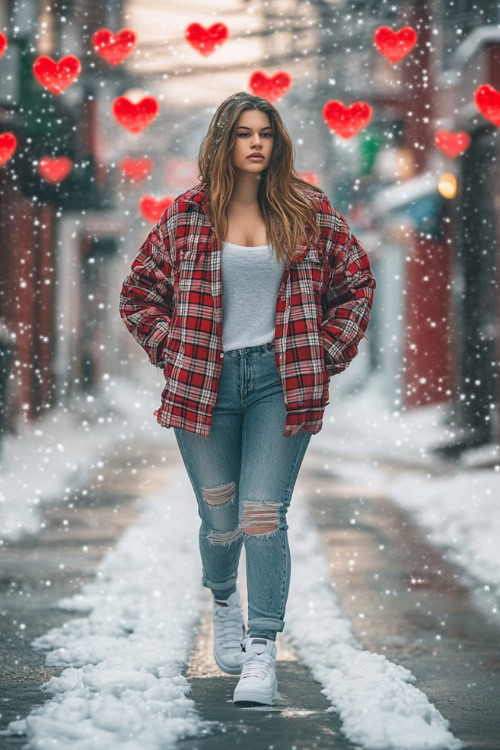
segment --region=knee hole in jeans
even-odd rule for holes
[[[253,535],[268,535],[273,534],[278,530],[279,524],[279,511],[281,504],[280,502],[264,501],[246,500],[243,504],[243,514],[240,523],[240,528],[243,533]]]
[[[234,496],[235,492],[235,482],[233,481],[215,488],[202,488],[202,494],[206,503],[213,506],[219,506],[228,504]]]
[[[217,508],[223,508],[230,504],[234,499],[235,495],[235,482],[233,481],[214,488],[202,488],[202,493],[204,501],[210,506]],[[223,531],[215,529],[211,529],[207,534],[207,540],[216,544],[227,545],[237,540],[240,535],[240,530],[237,528],[235,529]]]
[[[240,536],[240,528],[235,528],[237,529],[226,531],[210,530],[207,536],[207,540],[215,544],[228,545],[237,540]]]

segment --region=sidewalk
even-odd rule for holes
[[[401,747],[400,738],[419,727],[429,748],[457,748],[461,746],[448,729],[446,719],[411,682],[409,673],[376,653],[366,651],[337,600],[326,565],[325,558],[309,520],[308,506],[318,487],[318,468],[313,451],[304,464],[294,508],[290,510],[290,543],[295,564],[287,614],[287,633],[278,635],[278,674],[280,698],[275,706],[241,710],[230,703],[235,679],[218,671],[211,657],[211,628],[208,591],[201,587],[197,542],[198,519],[191,490],[172,444],[141,443],[133,461],[126,453],[107,463],[107,477],[96,492],[94,480],[65,508],[55,502],[43,509],[47,524],[41,534],[29,541],[30,555],[25,541],[12,542],[7,549],[8,572],[17,577],[18,588],[31,595],[28,609],[24,595],[8,594],[6,618],[12,625],[2,651],[9,666],[2,692],[8,696],[1,725],[21,734],[2,737],[2,747],[46,747],[82,750],[94,743],[104,750],[115,750],[121,746],[148,749],[170,747],[232,747],[251,748],[265,740],[276,748],[309,747],[312,739],[317,748],[378,747],[381,731],[388,737],[386,747]],[[245,599],[244,555],[241,555],[242,593]],[[48,651],[44,662],[32,647]],[[42,694],[35,689],[51,675]],[[328,542],[327,529],[322,529],[321,540]],[[369,714],[363,716],[363,706],[370,705]],[[358,657],[364,661],[351,669]]]
[[[351,399],[349,420],[336,408],[335,421],[312,439],[298,479],[288,519],[293,572],[283,634],[278,634],[278,702],[272,707],[240,709],[230,702],[237,678],[222,674],[212,661],[209,592],[200,585],[201,571],[197,540],[199,521],[192,491],[171,431],[143,430],[149,418],[143,405],[140,420],[114,429],[114,439],[87,473],[80,489],[65,487],[40,503],[40,531],[7,541],[1,554],[5,572],[2,605],[3,702],[0,726],[2,748],[81,750],[98,745],[100,750],[190,748],[274,746],[275,750],[298,748],[428,748],[494,747],[500,732],[495,702],[499,686],[498,619],[489,602],[495,592],[483,590],[467,566],[458,564],[436,534],[442,512],[430,492],[411,492],[428,474],[434,486],[457,478],[457,468],[430,460],[414,444],[403,444],[391,424],[392,443],[377,427],[372,414]],[[466,510],[456,543],[479,538]],[[431,432],[424,419],[436,419],[429,413],[417,415],[428,439]],[[240,567],[243,604],[246,600],[243,552]],[[459,469],[465,475],[476,478],[479,470]],[[399,427],[409,431],[410,417]],[[360,414],[361,427],[351,414]],[[398,482],[402,493],[391,492]]]
[[[213,662],[210,611],[205,612],[186,674],[193,686],[193,696],[203,717],[223,721],[225,736],[180,742],[182,750],[233,746],[246,750],[260,746],[334,748],[497,748],[500,726],[496,697],[500,686],[498,655],[499,628],[477,609],[472,591],[461,583],[462,570],[446,560],[402,509],[363,482],[345,481],[325,470],[321,449],[311,443],[297,483],[294,502],[303,497],[305,510],[313,516],[329,575],[325,588],[319,578],[311,584],[307,576],[315,566],[312,549],[318,549],[316,537],[308,545],[302,537],[306,518],[297,504],[289,510],[292,580],[284,634],[278,634],[277,676],[280,699],[273,707],[237,709],[229,702],[238,678],[221,674]],[[335,611],[328,599],[328,585],[339,601],[341,612]],[[382,472],[394,472],[393,465],[379,466]],[[325,710],[323,693],[330,699],[330,708]],[[244,581],[244,565],[239,576]]]
[[[448,442],[454,433],[454,428],[446,426],[448,404],[435,405],[403,412],[383,408],[384,382],[373,377],[357,395],[343,393],[332,405],[323,430],[317,436],[316,445],[325,457],[325,471],[348,481],[361,481],[374,491],[389,498],[411,517],[426,532],[428,541],[437,548],[446,559],[460,566],[474,589],[479,592],[489,618],[500,628],[500,465],[499,446],[491,445],[469,450],[457,462],[445,462],[435,457],[431,449]]]
[[[500,717],[497,698],[500,690],[500,664],[498,657],[500,630],[497,618],[478,600],[477,583],[430,540],[425,528],[419,525],[405,509],[363,482],[325,476],[321,482],[312,467],[311,481],[317,491],[308,494],[308,504],[325,543],[335,585],[344,611],[353,624],[356,635],[365,647],[409,669],[416,678],[415,684],[450,723],[450,730],[469,747],[497,748],[500,735]],[[380,469],[389,475],[395,471],[394,466],[380,462]]]

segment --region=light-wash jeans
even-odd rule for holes
[[[295,436],[283,437],[286,413],[281,382],[275,359],[273,342],[225,352],[216,401],[213,412],[210,435],[204,436],[174,427],[177,443],[196,497],[201,520],[199,542],[202,564],[202,585],[211,589],[216,598],[226,598],[235,590],[241,547],[245,544],[248,597],[248,635],[276,639],[276,632],[283,632],[285,611],[289,588],[291,566],[286,517],[297,476],[312,434],[302,429]]]

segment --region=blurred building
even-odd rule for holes
[[[113,196],[109,170],[100,151],[98,113],[106,91],[101,82],[117,87],[130,85],[130,79],[119,70],[113,70],[92,50],[91,41],[94,30],[103,27],[120,28],[121,4],[84,6],[71,2],[46,4],[34,1],[21,5],[3,0],[0,4],[0,26],[7,32],[8,48],[0,60],[3,85],[0,94],[0,130],[15,133],[18,149],[0,171],[0,225],[3,239],[0,265],[0,321],[4,332],[0,375],[3,397],[2,430],[15,430],[19,419],[35,419],[53,406],[70,400],[74,391],[90,387],[99,358],[87,343],[86,325],[89,321],[88,299],[94,292],[92,275],[87,272],[89,258],[109,257],[116,245],[116,238],[102,237],[87,227],[88,220],[113,208]],[[33,61],[42,54],[57,60],[69,53],[77,55],[83,65],[78,79],[61,94],[54,94],[43,87],[33,75]],[[67,156],[74,165],[67,177],[59,182],[49,182],[39,172],[40,159],[47,157]]]
[[[487,1],[479,7],[465,0],[452,4],[439,0],[393,4],[392,15],[370,17],[368,1],[364,28],[351,43],[358,59],[349,65],[368,68],[370,75],[357,75],[354,100],[364,99],[374,106],[374,119],[358,139],[360,151],[368,137],[380,141],[371,171],[361,175],[356,194],[341,184],[345,210],[359,212],[377,249],[374,271],[379,282],[370,327],[379,352],[373,354],[386,379],[388,403],[397,408],[412,408],[438,402],[448,403],[448,422],[453,438],[439,453],[452,458],[466,448],[493,442],[500,443],[500,395],[498,377],[500,342],[498,278],[498,241],[500,229],[500,190],[497,128],[480,113],[474,101],[474,92],[479,85],[489,83],[500,91],[500,5]],[[408,24],[418,31],[418,44],[397,66],[388,62],[369,43],[377,26],[384,24],[396,29]],[[471,145],[463,155],[453,160],[443,155],[433,143],[437,129],[464,130],[471,136]],[[439,191],[440,180],[448,172],[457,179],[456,194]]]
[[[443,51],[438,81],[442,96],[437,97],[436,115],[441,125],[452,131],[466,131],[472,141],[466,152],[451,165],[444,157],[442,169],[451,169],[457,180],[457,196],[446,202],[446,218],[449,222],[453,251],[453,277],[452,294],[455,391],[454,418],[457,429],[457,437],[441,450],[446,455],[455,456],[468,447],[494,442],[500,445],[500,295],[499,291],[500,243],[500,145],[497,127],[480,113],[474,101],[474,93],[479,85],[488,83],[500,91],[500,4],[484,2],[480,17],[470,4],[460,3],[462,12],[453,25],[446,3],[441,3],[443,15],[448,22],[443,24]],[[447,55],[450,26],[463,28],[462,41]]]

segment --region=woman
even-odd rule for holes
[[[286,516],[297,476],[311,436],[321,429],[324,409],[328,402],[329,377],[344,370],[355,355],[368,324],[375,286],[366,252],[322,190],[299,178],[293,167],[293,145],[277,109],[265,99],[241,91],[225,100],[216,110],[197,156],[201,183],[183,193],[167,208],[142,245],[120,295],[120,314],[126,326],[147,353],[153,365],[163,368],[166,380],[161,407],[154,412],[160,424],[173,429],[198,505],[200,518],[199,543],[203,571],[202,582],[213,593],[214,658],[224,672],[241,675],[233,696],[234,703],[272,704],[278,693],[275,673],[276,633],[282,632],[291,571]],[[249,619],[246,633],[236,579],[241,549],[245,545]]]

